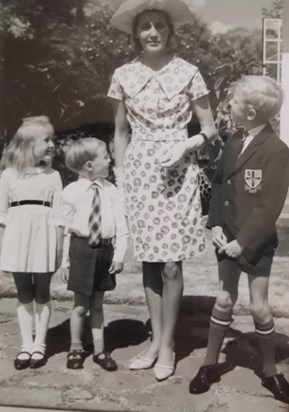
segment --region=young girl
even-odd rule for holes
[[[61,199],[62,183],[59,173],[51,168],[51,162],[54,150],[54,129],[46,116],[25,118],[5,152],[5,169],[2,174],[0,182],[0,236],[1,254],[0,269],[12,273],[14,278],[19,302],[17,312],[22,342],[21,350],[15,358],[14,363],[16,369],[35,368],[42,366],[46,363],[45,351],[46,347],[45,341],[50,317],[50,283],[52,275],[57,269],[61,254],[62,234],[62,224],[58,214]],[[33,321],[34,315],[33,300],[35,300],[35,338],[33,342]]]

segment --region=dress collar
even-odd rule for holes
[[[135,97],[153,77],[157,80],[168,99],[170,99],[184,89],[195,75],[198,70],[196,66],[194,66],[180,58],[173,56],[171,60],[163,67],[156,72],[146,65],[142,63],[139,57],[135,59],[131,62],[117,69],[120,83],[125,93],[131,97]]]

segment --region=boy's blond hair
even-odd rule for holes
[[[15,168],[18,172],[22,172],[26,170],[35,166],[35,160],[33,152],[36,137],[39,130],[45,132],[45,130],[54,135],[54,129],[47,116],[34,116],[32,117],[28,117],[23,119],[21,125],[5,150],[3,154],[3,161],[4,167],[10,167]]]
[[[93,161],[98,155],[101,147],[106,147],[106,144],[102,141],[96,138],[90,137],[86,137],[88,138],[83,138],[73,141],[69,146],[66,152],[65,157],[65,164],[67,168],[74,172],[79,173],[83,168],[87,161]]]
[[[240,93],[243,104],[244,103],[252,106],[256,112],[258,118],[263,122],[267,122],[279,113],[282,105],[284,96],[281,88],[274,79],[266,76],[256,75],[248,75],[243,77],[235,83],[235,93]]]

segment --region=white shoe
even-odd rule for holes
[[[131,361],[128,366],[130,370],[135,370],[148,369],[153,367],[157,359],[158,358],[153,358],[153,359],[145,357],[140,354],[136,357],[136,358]]]
[[[173,363],[172,365],[168,365],[156,363],[154,367],[154,371],[155,377],[158,381],[162,381],[167,379],[174,374],[175,370],[175,355],[174,353],[173,359]]]

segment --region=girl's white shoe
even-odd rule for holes
[[[141,355],[143,354],[139,354],[136,358],[131,361],[128,366],[130,370],[135,370],[148,369],[153,367],[157,359],[158,358],[155,358],[151,359]]]

